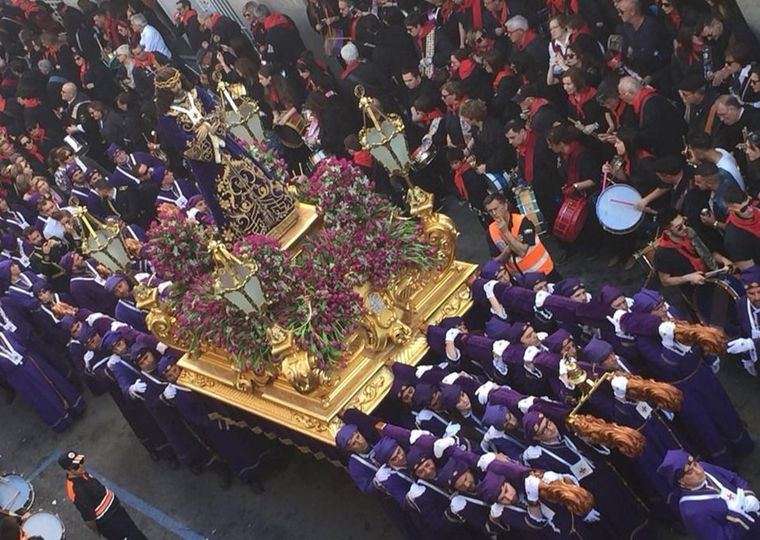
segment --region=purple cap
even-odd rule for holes
[[[156,183],[161,183],[167,171],[166,167],[162,166],[157,166],[152,169],[151,176],[151,180]]]
[[[52,288],[46,279],[41,279],[33,284],[32,291],[35,296],[36,296],[41,292],[45,290],[52,290]]]
[[[489,404],[486,408],[481,422],[490,427],[492,426],[495,428],[503,431],[506,420],[508,409],[505,405]]]
[[[505,268],[503,264],[495,260],[490,260],[484,264],[480,271],[480,277],[487,280],[492,280],[497,279],[498,272]]]
[[[200,195],[195,195],[191,197],[188,201],[187,209],[188,208],[194,208],[200,201],[205,200],[203,196],[199,194]]]
[[[144,352],[152,350],[149,346],[144,343],[139,342],[141,341],[137,341],[130,346],[129,353],[131,358],[136,361],[137,357]]]
[[[537,410],[530,410],[523,416],[522,423],[525,437],[528,442],[535,442],[535,430],[545,416]]]
[[[171,354],[166,354],[161,357],[158,363],[156,368],[159,374],[163,375],[168,368],[176,363],[177,359]]]
[[[458,327],[460,325],[464,323],[462,317],[454,316],[456,317],[449,317],[442,319],[438,325],[444,329],[447,330]]]
[[[76,338],[79,342],[83,344],[93,336],[99,332],[96,327],[92,326],[85,322],[82,322],[82,325],[77,333]]]
[[[547,282],[547,275],[543,272],[528,272],[521,275],[516,276],[515,280],[518,285],[522,287],[527,289],[532,290],[535,285],[541,282]]]
[[[599,364],[609,357],[613,352],[613,347],[605,341],[596,338],[592,338],[582,351],[582,357],[583,361],[593,364]]]
[[[380,463],[386,464],[393,454],[396,448],[399,446],[397,441],[390,437],[384,436],[374,445],[372,449],[376,460]]]
[[[59,323],[66,332],[70,334],[71,330],[73,326],[78,320],[72,315],[66,313]]]
[[[565,297],[569,297],[573,295],[578,289],[585,287],[579,278],[567,278],[556,283],[554,289],[554,294]]]
[[[432,458],[433,454],[431,450],[419,444],[413,444],[407,453],[406,458],[407,466],[412,469],[416,468],[421,462],[428,458]]]
[[[496,503],[501,492],[501,489],[506,480],[503,476],[492,471],[488,471],[480,482],[476,485],[476,492],[482,501],[491,504]]]
[[[555,354],[560,354],[565,341],[569,338],[572,339],[572,334],[568,331],[564,329],[558,329],[550,335],[545,338],[542,343],[549,351]]]
[[[113,159],[115,155],[118,151],[123,150],[120,146],[114,143],[110,144],[106,151],[106,154],[109,159],[113,160]]]
[[[124,339],[121,333],[117,331],[108,331],[103,335],[101,343],[101,349],[108,351],[112,351],[113,347],[119,340]]]
[[[509,323],[497,317],[491,317],[486,323],[485,328],[485,332],[488,337],[494,340],[507,339],[503,337],[504,333],[508,331],[510,327]]]
[[[609,307],[613,301],[614,301],[625,294],[617,286],[606,285],[601,288],[599,297],[601,302],[605,307]]]
[[[444,465],[441,469],[437,477],[438,481],[450,489],[454,489],[454,485],[459,478],[470,469],[469,464],[455,457],[451,457]]]
[[[412,399],[414,407],[428,407],[434,392],[436,390],[436,386],[432,384],[424,383],[420,383],[415,386],[415,390],[414,395]]]
[[[458,385],[441,383],[439,386],[441,392],[440,399],[440,403],[443,408],[447,410],[452,411],[456,409],[456,406],[462,392],[462,388]]]
[[[73,256],[74,252],[70,251],[63,255],[60,260],[59,264],[69,275],[72,271],[73,261]]]
[[[690,454],[680,449],[675,450],[669,450],[657,470],[658,473],[665,478],[669,486],[675,487],[678,481],[682,477],[685,466],[689,460]]]
[[[36,210],[37,204],[43,199],[43,195],[42,194],[38,192],[33,192],[29,197],[26,202],[28,207],[29,207]]]
[[[760,285],[760,265],[754,265],[746,269],[741,272],[740,278],[746,290],[752,286],[756,286]]]
[[[335,438],[337,447],[342,450],[347,450],[347,445],[350,439],[354,434],[358,432],[358,427],[354,424],[347,424],[342,427],[337,433]]]
[[[73,163],[67,166],[65,171],[68,177],[71,179],[77,171],[81,171],[81,170],[76,163]]]
[[[105,280],[104,288],[110,293],[113,293],[117,285],[122,281],[126,281],[126,277],[121,274],[114,274],[110,276]]]
[[[395,362],[391,367],[394,379],[389,393],[394,396],[398,396],[404,386],[413,386],[417,380],[416,375],[416,367],[398,362]]]
[[[508,327],[501,335],[503,336],[498,339],[505,339],[512,343],[519,343],[522,336],[526,330],[529,324],[525,322],[515,322],[508,326]]]
[[[635,294],[634,293],[633,300],[634,302],[631,310],[636,313],[650,313],[659,304],[664,300],[661,294],[657,291],[645,288],[643,288]]]

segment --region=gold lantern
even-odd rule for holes
[[[408,187],[407,198],[412,214],[416,215],[432,206],[432,195],[413,185],[410,179],[410,175],[413,165],[406,141],[403,120],[395,113],[385,114],[371,97],[367,96],[363,86],[357,85],[354,92],[359,101],[359,105],[363,116],[363,127],[359,134],[360,144],[392,175],[402,176]]]
[[[131,259],[122,235],[122,226],[119,222],[110,220],[103,222],[97,219],[80,206],[75,206],[75,214],[81,227],[82,235],[82,250],[85,255],[90,256],[113,272],[125,271],[129,267]]]
[[[229,84],[219,80],[216,86],[221,98],[225,121],[229,131],[238,138],[249,143],[256,141],[265,141],[264,131],[260,116],[260,108],[257,102],[249,98],[243,84]]]
[[[216,269],[214,273],[214,287],[216,294],[248,315],[258,313],[267,303],[257,275],[258,267],[254,261],[243,261],[231,254],[224,244],[213,239],[209,244],[208,248],[216,265]]]

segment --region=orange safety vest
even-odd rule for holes
[[[528,250],[525,256],[512,258],[506,262],[507,269],[513,274],[517,273],[542,272],[547,275],[553,271],[554,265],[550,255],[537,235],[536,236],[536,243],[532,246],[528,246]],[[498,242],[506,242],[495,220],[489,226],[488,232],[491,239],[498,247]],[[511,226],[510,233],[517,238],[524,216],[517,214],[511,214]],[[517,266],[513,263],[516,259]]]

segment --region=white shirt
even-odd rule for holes
[[[158,52],[171,59],[172,55],[165,43],[162,36],[157,29],[147,24],[143,29],[140,35],[140,45],[146,50],[150,52]]]
[[[745,184],[743,178],[736,161],[732,154],[726,150],[721,148],[715,148],[721,154],[721,158],[717,161],[716,166],[719,168],[724,170],[729,173],[743,190],[746,190]]]

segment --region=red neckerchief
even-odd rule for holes
[[[459,194],[461,199],[469,200],[468,193],[464,180],[463,175],[464,173],[472,168],[469,162],[463,160],[461,165],[455,170],[453,178],[455,186]]]
[[[579,29],[575,30],[571,33],[569,37],[568,44],[573,44],[579,35],[591,35],[590,29],[585,22]]]
[[[509,17],[509,9],[506,1],[503,2],[501,10],[497,13],[491,12],[492,16],[497,19],[502,26],[505,24]]]
[[[355,41],[356,39],[356,28],[359,21],[361,17],[359,16],[352,18],[351,21],[349,31],[349,35],[351,39],[351,41]]]
[[[27,109],[39,106],[42,102],[37,98],[25,98],[23,106],[26,110]]]
[[[35,143],[39,147],[46,141],[49,139],[46,135],[45,129],[38,125],[35,130],[30,130],[29,135],[28,135]]]
[[[82,65],[80,66],[79,67],[79,75],[81,83],[84,85],[84,82],[89,66],[87,61],[83,61]]]
[[[5,110],[6,104],[6,100],[0,93],[0,112],[4,112]]]
[[[210,25],[212,32],[218,20],[223,16],[219,12],[215,12],[211,14],[210,19]]]
[[[13,3],[24,12],[24,15],[27,19],[34,13],[41,11],[41,7],[36,4],[36,2],[27,0],[17,0]]]
[[[477,64],[472,60],[467,58],[460,62],[457,72],[460,81],[464,80],[471,75]]]
[[[688,237],[677,243],[673,241],[664,234],[662,234],[659,239],[659,246],[676,250],[680,254],[687,259],[695,271],[705,271],[706,267],[704,261],[699,256],[691,241]]]
[[[421,28],[416,39],[418,47],[421,52],[425,53],[425,40],[428,34],[435,29],[435,23],[432,21],[427,21]]]
[[[528,122],[530,122],[539,109],[543,106],[549,104],[548,100],[541,98],[535,98],[529,107],[527,117]]]
[[[348,63],[341,73],[339,77],[343,80],[344,79],[353,71],[360,65],[360,61],[357,60],[352,62]]]
[[[569,143],[570,151],[566,158],[567,168],[567,180],[566,184],[570,186],[580,181],[580,172],[579,168],[580,162],[580,157],[584,150],[584,148],[579,141],[573,141]]]
[[[535,30],[529,28],[525,33],[524,37],[521,43],[517,45],[518,49],[522,51],[533,41],[539,37]]]
[[[192,17],[197,15],[197,13],[194,9],[190,8],[189,8],[182,14],[181,19],[181,23],[185,26],[187,26],[189,22]]]
[[[452,114],[456,115],[458,110],[463,103],[463,102],[467,100],[468,98],[465,94],[463,97],[455,102],[453,106],[448,106],[447,104],[447,111],[451,113]]]
[[[289,27],[290,23],[284,15],[280,13],[272,13],[264,19],[263,25],[265,30],[268,30],[277,26],[284,26]]]
[[[679,30],[682,22],[680,13],[675,9],[674,8],[668,16],[673,23],[675,27],[676,30]]]
[[[494,93],[497,91],[500,83],[504,78],[514,76],[515,74],[514,70],[508,65],[498,72],[494,78],[493,83],[493,87]]]
[[[596,89],[592,87],[587,87],[587,88],[572,95],[568,94],[568,100],[575,110],[580,120],[586,120],[586,116],[583,107],[589,100],[593,99],[596,94]]]
[[[452,0],[446,0],[440,10],[441,19],[443,23],[447,22],[454,10],[454,6]]]
[[[611,69],[613,69],[613,65],[614,65],[619,62],[621,62],[622,57],[622,53],[618,53],[613,56],[612,56],[607,60],[606,65]]]
[[[620,100],[616,108],[610,112],[613,118],[615,125],[615,129],[621,127],[621,118],[624,111],[627,105],[624,101]]]
[[[352,157],[353,162],[358,165],[367,168],[371,168],[373,164],[373,159],[370,151],[366,150],[358,150],[360,151],[355,151]]]
[[[523,175],[525,180],[528,184],[531,184],[534,176],[534,158],[536,146],[539,135],[534,129],[527,128],[527,134],[525,142],[517,147],[517,154],[523,157],[524,167]]]
[[[640,117],[643,107],[645,103],[652,95],[656,95],[656,90],[651,87],[643,87],[637,94],[634,98],[632,106],[635,113],[637,117]]]
[[[276,110],[279,110],[279,96],[276,89],[275,89],[273,84],[270,83],[267,90],[267,96],[270,102],[271,107]]]
[[[158,65],[155,56],[152,52],[147,51],[143,51],[142,58],[135,57],[133,60],[135,67],[143,68],[147,68],[158,67]]]
[[[481,5],[480,0],[465,0],[465,2],[458,8],[458,12],[462,13],[468,10],[471,10],[472,20],[472,30],[479,30],[483,28],[482,21],[482,9]]]
[[[420,120],[427,127],[434,119],[443,117],[444,116],[441,110],[436,108],[429,112],[419,112]]]
[[[750,233],[756,237],[760,237],[760,209],[753,207],[752,210],[752,217],[749,219],[744,219],[737,216],[730,212],[726,221],[726,223],[731,224],[738,228]]]

